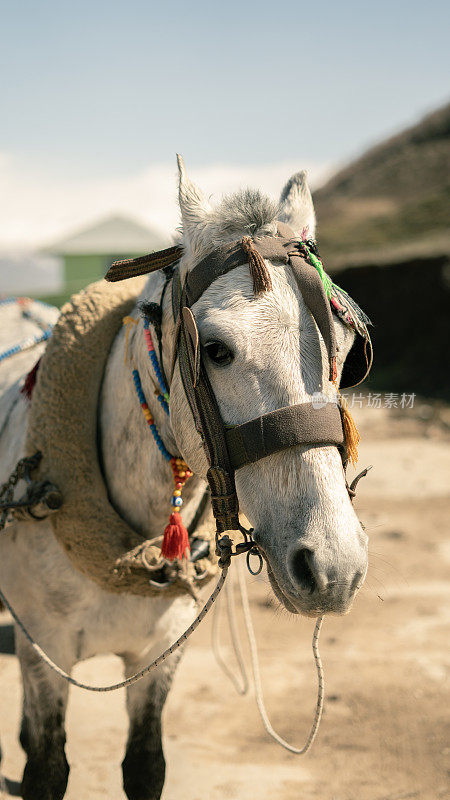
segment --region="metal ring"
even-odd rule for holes
[[[202,570],[204,571],[198,572],[196,571],[194,578],[194,580],[195,580],[199,581],[204,579],[208,573],[208,570],[206,569]]]
[[[150,579],[148,581],[149,585],[161,590],[167,589],[175,580],[175,577],[163,583]]]
[[[259,551],[254,547],[247,552],[246,561],[249,572],[254,576],[256,576],[261,573],[263,566],[263,559]],[[255,571],[251,568],[250,563],[250,555],[257,556],[259,559],[259,568]]]

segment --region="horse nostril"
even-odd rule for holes
[[[352,595],[359,587],[362,580],[363,574],[362,572],[357,572],[352,582],[350,590],[350,594]]]
[[[302,589],[313,593],[316,588],[316,581],[310,565],[309,560],[312,554],[312,551],[306,548],[300,548],[293,554],[291,565],[293,576]]]

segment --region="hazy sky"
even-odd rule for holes
[[[113,210],[127,211],[167,229],[176,222],[174,152],[181,151],[195,178],[204,180],[207,191],[218,192],[249,181],[273,193],[290,172],[307,165],[314,180],[330,166],[344,162],[375,141],[410,123],[448,98],[448,4],[437,0],[401,2],[380,0],[372,3],[336,1],[296,2],[156,2],[137,0],[0,0],[0,64],[1,86],[0,165],[0,242],[40,242],[71,226]]]

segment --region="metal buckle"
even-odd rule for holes
[[[235,557],[245,553],[247,554],[246,559],[247,567],[250,573],[255,576],[261,573],[263,566],[263,559],[259,551],[255,542],[252,537],[253,529],[247,530],[240,524],[239,531],[243,534],[245,541],[236,544],[234,552],[232,550],[232,541],[228,535],[223,536],[219,539],[216,532],[216,553],[219,557],[219,566],[223,566],[226,562],[230,563],[232,557]],[[252,569],[250,563],[250,555],[258,557],[259,563],[257,571]]]

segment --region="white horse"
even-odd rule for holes
[[[346,613],[367,570],[367,538],[356,517],[347,492],[341,458],[336,446],[295,447],[241,468],[235,475],[241,509],[255,529],[254,537],[264,554],[275,595],[290,612],[314,615],[325,612]],[[78,662],[99,653],[114,653],[122,657],[126,675],[137,671],[168,647],[195,617],[195,602],[187,596],[147,598],[106,592],[75,569],[57,541],[49,521],[15,524],[0,535],[0,585],[36,641],[68,672]],[[215,281],[193,307],[204,347],[208,374],[225,423],[237,424],[284,406],[305,402],[328,385],[328,365],[324,343],[288,266],[268,264],[273,289],[254,298],[248,266],[239,267]],[[127,522],[149,538],[159,535],[167,522],[167,500],[173,488],[171,470],[155,446],[138,407],[128,364],[124,363],[125,335],[123,329],[117,336],[107,362],[99,406],[100,434],[105,477],[115,507]],[[293,177],[283,191],[279,207],[257,191],[241,191],[212,208],[198,188],[189,180],[179,160],[179,195],[184,253],[180,268],[183,274],[215,246],[246,234],[275,235],[275,219],[286,221],[299,236],[306,226],[314,237],[315,218],[311,196],[303,172]],[[64,720],[69,686],[40,661],[18,629],[15,641],[23,675],[23,718],[20,740],[27,754],[22,786],[23,800],[60,800],[65,794],[69,770],[66,758]],[[161,713],[180,654],[180,650],[126,692],[130,726],[123,768],[124,787],[129,800],[152,800],[160,797],[164,783],[165,765],[161,737]],[[163,441],[170,452],[182,455],[195,474],[185,490],[184,521],[189,524],[204,490],[207,465],[200,438],[196,432],[177,366],[170,388],[170,418],[166,417],[155,397],[142,329],[136,330],[128,345]],[[28,404],[18,389],[37,356],[35,349],[26,356],[15,357],[1,366],[3,375],[20,366],[21,377],[5,394],[4,424],[0,440],[1,481],[5,481],[23,452]],[[163,361],[171,365],[174,329],[168,292],[163,305]],[[355,335],[336,318],[339,375]],[[157,272],[150,276],[140,301],[159,301],[164,278]]]

